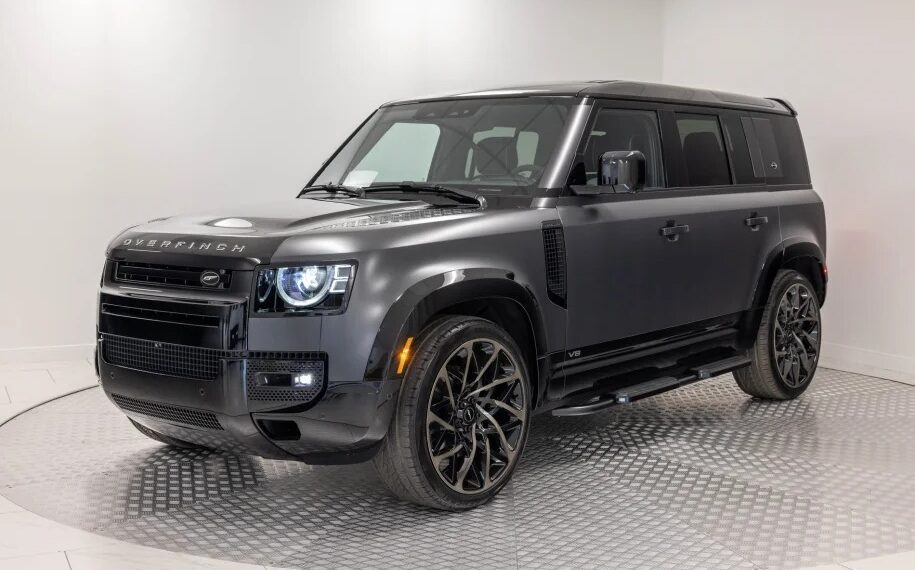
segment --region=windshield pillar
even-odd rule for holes
[[[592,100],[585,98],[571,110],[568,122],[559,144],[541,179],[540,187],[546,189],[564,188],[568,179],[570,169],[583,134],[592,106]]]

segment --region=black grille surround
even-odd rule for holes
[[[545,222],[542,229],[543,235],[547,289],[551,300],[564,307],[566,306],[567,284],[566,256],[563,229],[558,222]]]
[[[113,279],[116,282],[184,288],[215,289],[228,289],[231,283],[232,275],[232,270],[160,264],[155,264],[126,261],[114,262]],[[204,273],[213,273],[219,277],[211,284],[203,282],[202,277]]]
[[[112,399],[118,406],[124,410],[168,421],[214,430],[224,430],[216,415],[208,411],[131,398],[117,394],[111,394]]]

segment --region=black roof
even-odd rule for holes
[[[786,114],[796,114],[788,102],[780,99],[759,97],[688,87],[620,80],[597,80],[595,81],[561,82],[524,85],[449,94],[440,96],[415,98],[393,102],[388,104],[401,104],[421,101],[469,98],[524,96],[571,96],[667,102],[754,110]]]

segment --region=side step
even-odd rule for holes
[[[748,366],[751,364],[751,359],[743,355],[739,355],[713,362],[705,365],[695,367],[689,370],[696,374],[699,380],[705,379]]]
[[[689,369],[689,373],[681,377],[665,376],[618,389],[614,392],[594,397],[583,404],[558,408],[552,411],[553,416],[578,416],[592,414],[620,404],[625,404],[694,382],[706,379],[747,366],[751,363],[749,357],[742,356],[735,356],[694,367]]]

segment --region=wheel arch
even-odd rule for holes
[[[750,309],[746,314],[741,325],[741,341],[748,346],[754,341],[762,318],[762,314],[768,299],[769,292],[778,272],[783,269],[794,269],[806,277],[813,285],[821,307],[825,301],[827,286],[825,255],[820,247],[815,243],[799,239],[790,239],[782,242],[768,256],[759,277]]]
[[[544,389],[544,380],[539,373],[537,361],[546,344],[546,333],[540,308],[533,293],[526,287],[515,280],[512,271],[485,268],[455,270],[425,279],[406,290],[390,308],[384,318],[374,341],[365,373],[365,379],[376,381],[394,377],[397,371],[392,369],[398,353],[408,338],[417,335],[433,320],[444,315],[452,314],[482,317],[493,321],[507,331],[522,349],[529,373],[536,406]]]

